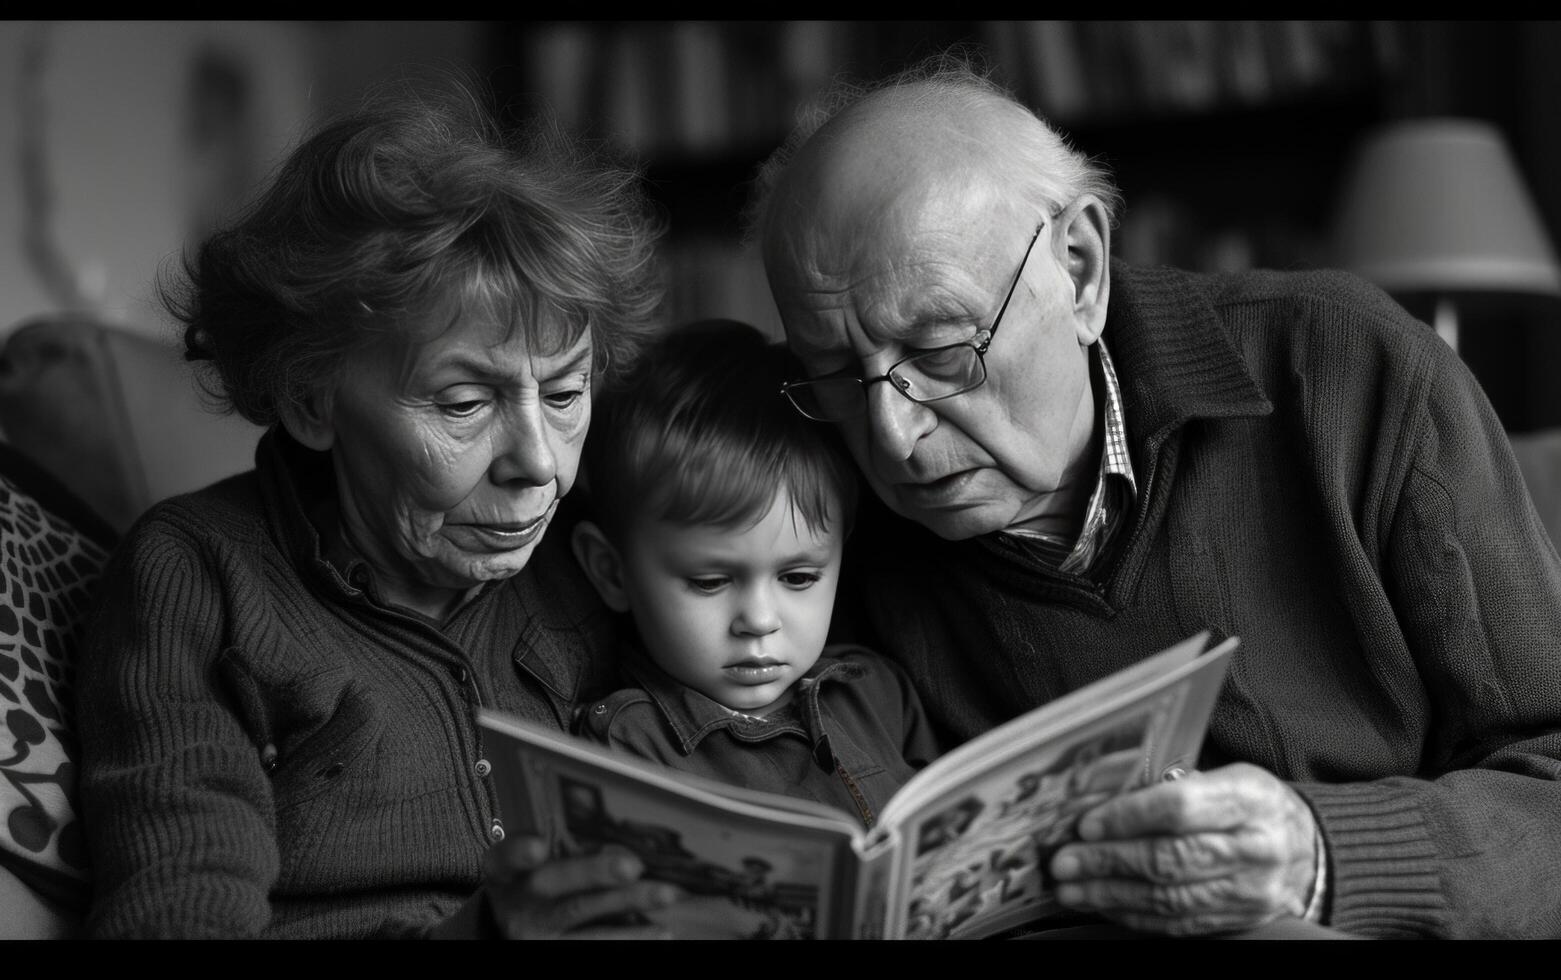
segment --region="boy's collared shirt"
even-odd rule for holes
[[[863,647],[828,647],[815,665],[797,682],[792,701],[763,718],[737,713],[674,679],[636,649],[626,653],[622,667],[626,686],[584,706],[576,728],[586,738],[680,770],[746,788],[811,799],[846,810],[870,827],[892,794],[938,753],[930,726],[912,688],[898,667]]]

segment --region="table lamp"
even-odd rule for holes
[[[1530,194],[1498,128],[1478,119],[1426,118],[1394,122],[1368,134],[1357,148],[1346,179],[1335,226],[1335,241],[1340,263],[1392,293],[1423,293],[1435,298],[1433,327],[1456,350],[1458,346],[1457,296],[1475,293],[1526,294],[1561,297],[1561,269]]]

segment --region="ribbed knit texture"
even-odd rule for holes
[[[319,539],[305,517],[304,501],[331,490],[322,461],[275,431],[261,440],[257,470],[156,506],[132,529],[105,575],[99,614],[88,624],[79,671],[83,816],[94,864],[95,894],[88,925],[93,936],[342,938],[409,933],[450,912],[474,892],[496,812],[491,785],[476,771],[483,745],[472,714],[479,701],[564,728],[579,690],[603,670],[613,638],[610,620],[566,549],[567,530],[552,527],[525,572],[490,586],[441,626],[380,605],[320,557]]]
[[[1205,748],[1204,767],[1249,760],[1292,782],[1316,813],[1327,845],[1330,925],[1376,936],[1561,936],[1561,566],[1528,497],[1498,419],[1465,364],[1428,328],[1358,278],[1328,272],[1207,277],[1114,264],[1107,338],[1121,381],[1140,494],[1126,540],[1098,584],[1050,569],[1001,535],[947,543],[868,502],[849,548],[834,640],[864,642],[906,665],[944,737],[962,740],[1202,629],[1242,637]]]

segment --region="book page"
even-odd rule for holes
[[[954,764],[912,781],[884,810],[883,826],[901,839],[903,871],[891,907],[890,933],[902,928],[906,938],[976,938],[1061,912],[1044,870],[1056,848],[1074,837],[1078,816],[1108,798],[1158,778],[1165,763],[1195,758],[1235,639],[1194,660],[1183,644],[1130,669],[1139,682],[1125,685],[1119,675],[1021,717],[954,753]],[[1194,655],[1207,640],[1195,637]]]
[[[909,871],[900,900],[905,939],[967,938],[987,935],[1061,911],[1044,869],[1056,847],[1073,838],[1078,817],[1089,808],[1143,781],[1142,760],[1149,750],[1149,737],[1180,693],[1177,689],[1120,715],[1109,715],[985,771],[923,806],[899,828],[908,851]]]
[[[500,794],[501,817],[510,833],[535,834],[551,841],[556,857],[594,853],[611,844],[633,850],[646,865],[646,879],[670,882],[682,890],[685,899],[647,917],[680,938],[841,938],[849,934],[856,874],[855,840],[860,836],[854,820],[820,805],[713,784],[682,773],[670,777],[661,767],[551,733],[536,731],[513,720],[485,711],[480,713]]]
[[[1091,716],[1108,713],[1149,688],[1175,683],[1189,671],[1215,669],[1214,661],[1223,661],[1223,653],[1235,646],[1234,638],[1225,641],[1217,650],[1200,659],[1209,639],[1206,631],[1026,713],[948,751],[916,774],[884,808],[880,823],[894,823],[898,815],[916,809],[929,794],[941,793],[939,784],[947,780],[959,781],[969,771],[986,768],[1002,757],[1029,751],[1031,746]],[[1216,691],[1222,676],[1222,664],[1214,684]]]

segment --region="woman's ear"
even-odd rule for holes
[[[1079,344],[1087,347],[1098,339],[1105,325],[1109,295],[1110,221],[1103,203],[1093,195],[1086,193],[1054,219],[1059,223],[1058,236],[1066,252],[1065,267],[1073,288],[1071,310],[1075,318],[1075,330]]]
[[[282,425],[293,438],[307,448],[318,451],[328,451],[334,443],[335,434],[332,416],[332,405],[330,392],[315,388],[300,402],[285,402],[279,408]]]
[[[617,612],[629,612],[629,605],[623,581],[623,562],[618,551],[594,522],[581,520],[572,530],[571,545],[577,561],[607,606]]]

